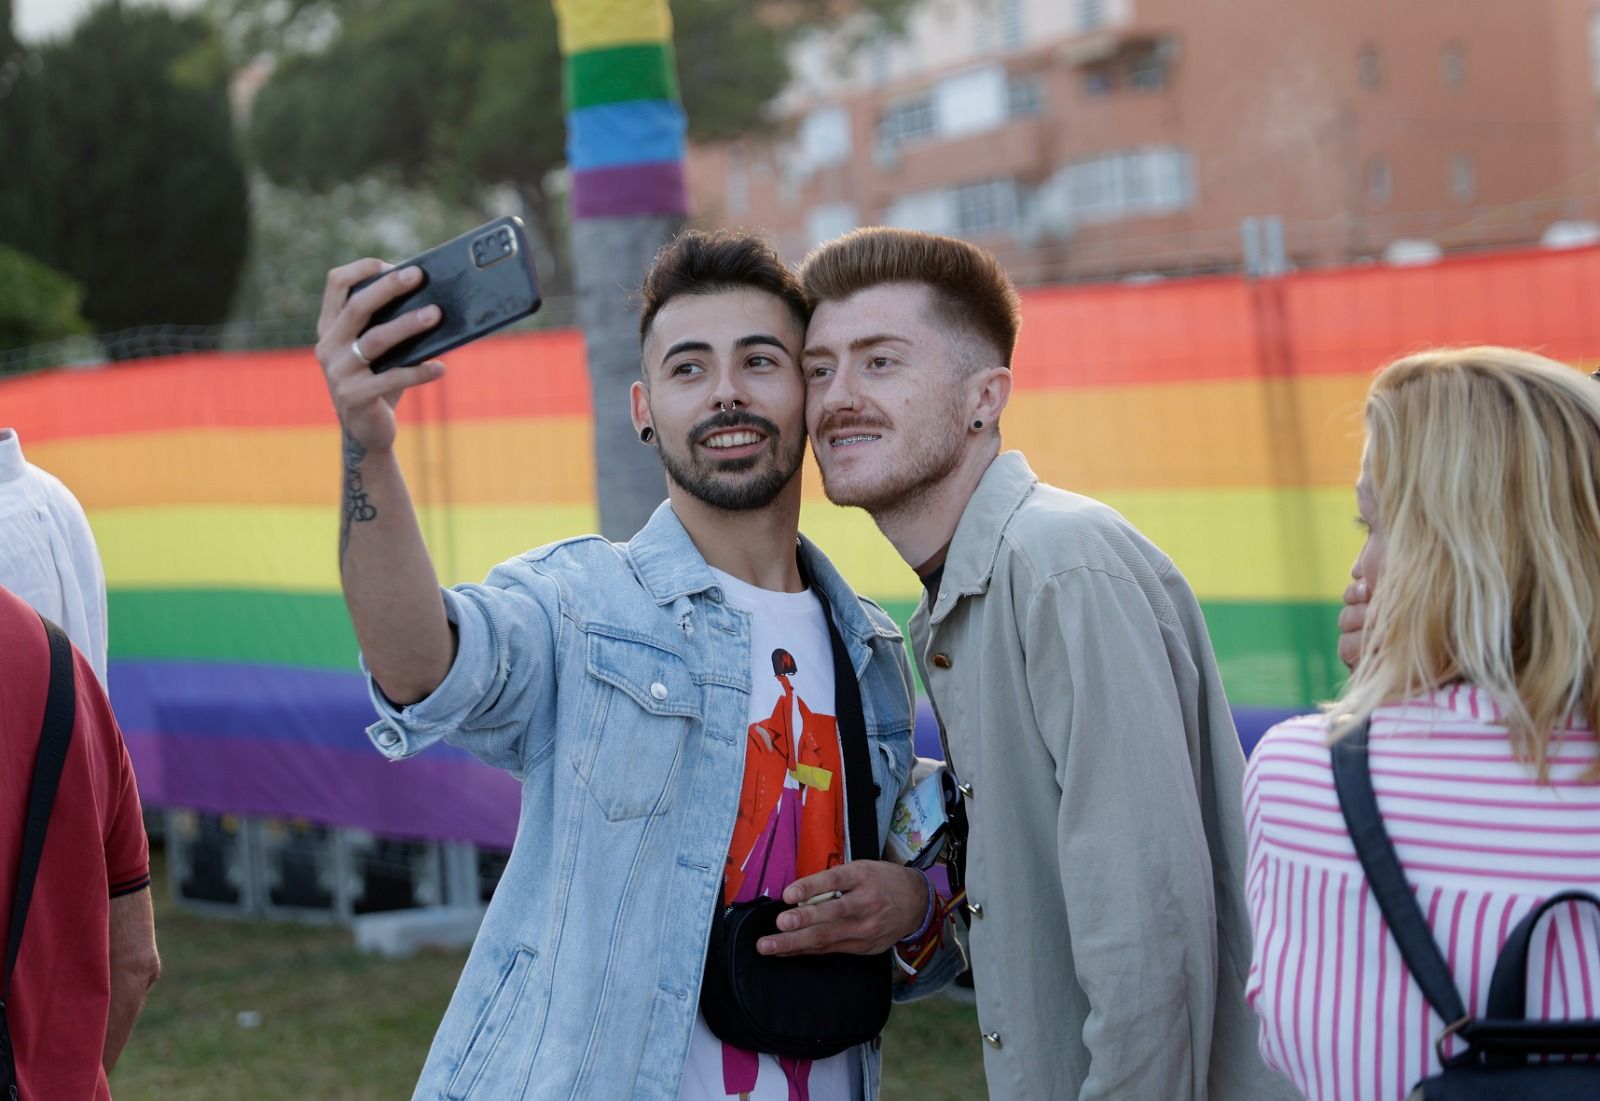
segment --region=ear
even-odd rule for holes
[[[630,412],[633,425],[636,435],[648,425],[653,425],[653,420],[649,402],[649,395],[642,381],[634,381],[630,388]]]
[[[1002,412],[1009,402],[1013,380],[1011,371],[1003,367],[993,367],[979,372],[973,376],[970,385],[968,422],[981,419],[986,426],[996,426]]]

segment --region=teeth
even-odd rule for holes
[[[836,448],[858,443],[878,440],[880,436],[873,434],[859,434],[845,437],[837,438],[831,441],[831,446]]]
[[[718,434],[705,440],[706,446],[716,449],[723,449],[744,446],[760,442],[761,436],[750,430]]]

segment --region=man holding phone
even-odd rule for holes
[[[805,396],[797,359],[808,315],[796,278],[757,237],[687,233],[665,248],[644,280],[641,380],[633,385],[632,414],[642,444],[660,448],[670,497],[628,544],[584,536],[530,551],[495,568],[483,584],[440,589],[395,454],[395,404],[404,390],[442,377],[437,361],[374,374],[366,364],[440,322],[434,305],[367,327],[375,312],[418,285],[415,269],[403,266],[351,294],[352,286],[385,270],[380,261],[362,260],[329,273],[316,347],[343,430],[345,497],[339,549],[342,581],[380,717],[369,733],[382,753],[400,760],[444,739],[519,777],[524,791],[514,850],[424,1068],[415,1096],[590,1099],[875,1098],[879,1052],[871,1042],[816,1060],[777,1057],[723,1043],[697,1011],[714,909],[781,892],[800,876],[835,868],[840,893],[802,911],[830,932],[817,949],[872,957],[928,925],[933,895],[921,873],[846,850],[846,790],[869,782],[880,839],[911,765],[910,677],[899,631],[875,605],[856,597],[818,549],[798,535]],[[858,688],[868,776],[850,771],[839,699]],[[842,686],[832,676],[840,646],[856,676]]]

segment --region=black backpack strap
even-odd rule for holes
[[[1468,1015],[1452,975],[1405,876],[1378,809],[1369,768],[1368,738],[1370,719],[1334,743],[1331,748],[1333,774],[1341,811],[1374,897],[1405,962],[1434,1011],[1449,1028],[1464,1023]]]
[[[1600,1054],[1600,1019],[1526,1020],[1526,982],[1529,948],[1535,926],[1552,908],[1568,902],[1586,903],[1600,910],[1600,898],[1582,891],[1568,890],[1549,897],[1527,913],[1511,931],[1498,956],[1490,984],[1485,1015],[1461,1030],[1463,1039],[1491,1051],[1516,1055],[1518,1061],[1527,1054]]]
[[[877,834],[876,787],[872,774],[859,681],[833,614],[828,598],[809,576],[801,557],[800,564],[802,575],[822,606],[829,633],[834,662],[835,710],[843,764],[846,801],[846,819],[851,859],[881,859],[881,850]]]
[[[39,744],[32,779],[14,901],[10,920],[4,986],[0,993],[0,1007],[9,993],[9,983],[18,954],[47,830],[75,719],[75,687],[71,644],[60,628],[41,616],[50,647],[50,677]]]
[[[859,682],[840,633],[829,614],[828,619],[834,659],[836,713],[845,775],[847,823],[852,859],[881,859],[881,852],[877,834],[876,787],[871,768]]]

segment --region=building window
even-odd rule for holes
[[[1129,62],[1129,84],[1136,89],[1150,91],[1161,90],[1166,86],[1167,75],[1165,58],[1160,50],[1150,49],[1136,54]]]
[[[1107,21],[1107,7],[1106,0],[1074,0],[1073,9],[1075,31],[1088,31],[1103,27]]]
[[[1456,154],[1450,160],[1450,188],[1453,199],[1470,203],[1477,197],[1477,180],[1475,159],[1469,154]]]
[[[896,227],[921,230],[932,233],[949,234],[956,231],[952,196],[949,190],[939,189],[900,195],[886,208],[880,220],[883,224]]]
[[[1369,202],[1376,204],[1385,204],[1390,200],[1392,193],[1392,182],[1390,168],[1386,159],[1380,156],[1368,160],[1366,168],[1366,189]]]
[[[1116,88],[1116,80],[1114,70],[1108,66],[1094,66],[1083,71],[1083,87],[1085,95],[1091,98],[1097,98],[1112,94]]]
[[[1449,88],[1462,88],[1466,82],[1466,57],[1464,49],[1458,42],[1446,45],[1441,56],[1441,72],[1443,83]]]
[[[969,236],[1008,232],[1015,228],[1017,213],[1016,183],[1010,179],[997,179],[955,188],[952,193],[955,230],[958,235]]]
[[[1600,10],[1596,10],[1590,15],[1589,24],[1589,49],[1590,53],[1592,82],[1595,90],[1600,93]]]
[[[808,241],[808,247],[814,247],[844,234],[855,228],[858,224],[854,207],[848,203],[825,203],[808,210],[806,221]]]
[[[1028,118],[1042,115],[1044,108],[1044,84],[1042,76],[1035,74],[1010,78],[1008,82],[1007,95],[1008,101],[1007,108],[1009,118]]]
[[[802,170],[811,170],[840,163],[849,157],[851,149],[849,117],[845,109],[837,106],[827,106],[811,111],[801,122],[798,134],[799,154]]]
[[[894,42],[887,34],[880,32],[872,37],[865,47],[869,83],[875,87],[881,86],[888,82],[891,75],[891,59]]]
[[[1008,75],[1003,65],[991,63],[946,76],[940,79],[933,92],[938,132],[941,137],[950,138],[990,131],[1003,125],[1007,116],[1008,90]]]
[[[1369,45],[1363,47],[1357,55],[1357,73],[1360,86],[1369,89],[1375,89],[1381,85],[1381,58],[1376,46]]]
[[[880,145],[893,146],[934,136],[937,132],[937,121],[931,92],[899,101],[887,106],[880,117],[878,131]]]
[[[1008,52],[1020,50],[1026,43],[1026,31],[1023,0],[999,0],[997,14],[998,18],[1000,45],[1001,49]]]
[[[1194,202],[1189,155],[1181,150],[1162,147],[1149,147],[1111,153],[1066,166],[1046,186],[1056,190],[1057,202],[1063,197],[1070,218],[1077,221],[1100,222],[1166,213],[1187,208]]]

